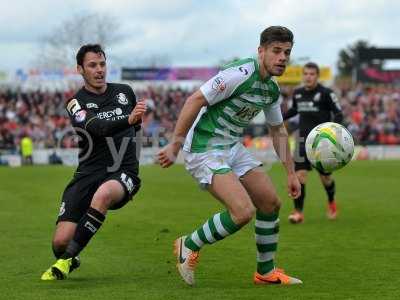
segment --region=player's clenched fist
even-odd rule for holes
[[[140,100],[136,105],[130,114],[128,120],[129,124],[132,125],[138,123],[138,121],[142,119],[143,116],[146,111],[147,107],[145,101],[146,100]]]

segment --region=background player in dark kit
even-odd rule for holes
[[[307,173],[313,168],[306,156],[305,147],[305,140],[310,131],[319,124],[331,121],[341,123],[343,119],[341,108],[338,99],[333,91],[318,82],[320,70],[317,64],[310,62],[303,67],[303,79],[304,83],[303,87],[295,90],[293,94],[293,103],[291,107],[284,116],[284,120],[288,119],[299,114],[299,139],[296,144],[297,148],[295,154],[295,167],[296,173],[301,184],[302,191],[301,195],[294,200],[295,209],[289,216],[290,223],[299,223],[303,222],[304,218],[303,212],[306,189],[305,187],[307,178]],[[330,173],[324,173],[319,171],[320,178],[328,197],[328,213],[327,215],[329,219],[335,219],[337,215],[337,209],[335,199],[335,183]]]

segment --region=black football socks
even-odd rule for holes
[[[69,243],[65,252],[61,258],[66,259],[77,256],[86,246],[90,240],[100,228],[105,219],[105,215],[100,212],[94,208],[90,207],[87,212],[80,220],[77,226],[74,237]]]
[[[301,195],[295,199],[294,200],[294,205],[296,210],[300,212],[302,212],[304,207],[305,191],[305,184],[301,184]]]
[[[327,186],[324,186],[327,194],[329,203],[332,203],[334,201],[335,197],[334,198],[335,194],[335,181],[332,180],[332,181],[331,185]]]

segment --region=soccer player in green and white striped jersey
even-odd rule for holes
[[[228,65],[188,98],[180,114],[175,128],[172,142],[159,152],[158,159],[162,167],[168,167],[173,164],[182,144],[186,168],[202,187],[206,188],[212,195],[224,204],[226,210],[211,216],[203,225],[186,236],[182,236],[175,241],[175,252],[178,270],[183,279],[190,285],[194,285],[194,270],[197,263],[200,249],[206,244],[212,244],[234,233],[256,216],[255,229],[257,252],[257,270],[254,275],[254,282],[258,284],[295,284],[302,283],[299,279],[286,275],[283,270],[275,267],[274,259],[278,241],[280,201],[270,179],[261,168],[261,162],[255,159],[244,147],[241,142],[244,130],[258,113],[263,110],[267,120],[275,149],[287,172],[288,189],[290,196],[296,198],[300,193],[300,185],[294,170],[294,164],[289,151],[287,133],[283,123],[279,100],[279,88],[272,76],[282,75],[288,62],[293,44],[293,34],[288,28],[273,25],[262,32],[258,49],[258,59],[243,59]]]

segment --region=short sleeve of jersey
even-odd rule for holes
[[[250,62],[244,64],[231,67],[221,71],[216,75],[210,79],[200,87],[200,90],[209,104],[209,105],[213,105],[217,103],[230,97],[245,81],[249,79],[255,70],[254,62]]]
[[[264,109],[264,113],[266,120],[266,121],[269,125],[274,126],[280,125],[283,121],[283,119],[281,109],[281,98],[279,98],[278,101],[276,101],[272,104],[266,108]]]
[[[74,99],[69,100],[66,106],[67,111],[73,127],[79,127],[85,129],[87,124],[92,118],[96,117],[96,115],[89,110],[85,110],[83,105],[78,99],[74,98]]]

